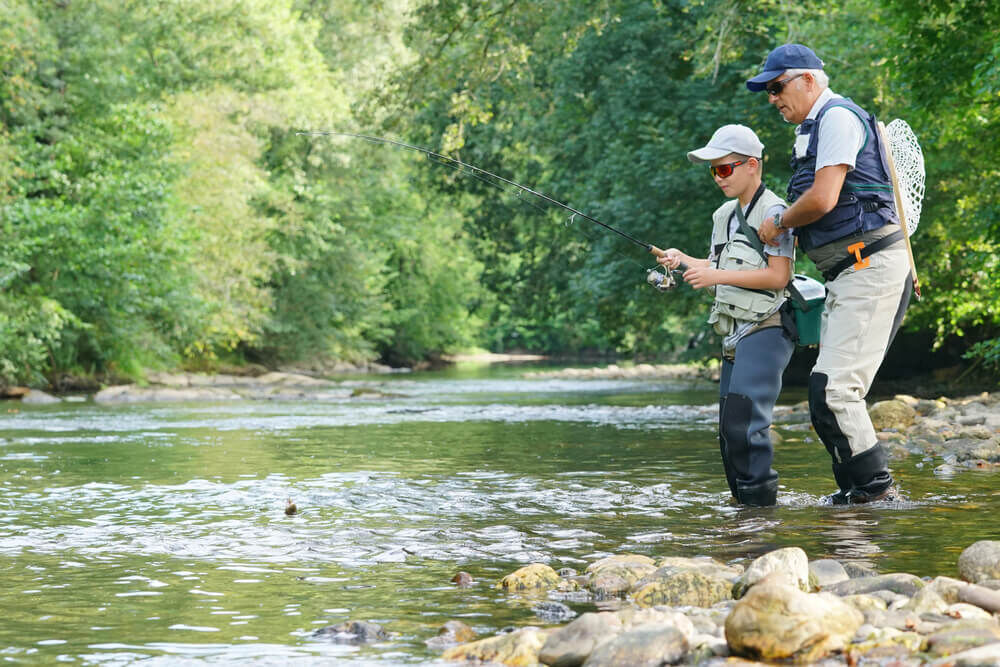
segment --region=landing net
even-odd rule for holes
[[[899,191],[909,235],[914,233],[919,223],[925,189],[925,172],[922,151],[915,135],[909,125],[903,119],[895,119],[885,127],[888,142],[892,155],[899,187]]]

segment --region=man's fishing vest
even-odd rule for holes
[[[812,223],[792,230],[798,238],[799,247],[806,252],[847,236],[864,233],[898,221],[894,207],[894,199],[884,149],[880,140],[875,117],[865,111],[848,98],[833,98],[820,109],[815,119],[807,119],[798,127],[797,134],[809,136],[808,147],[803,158],[797,158],[794,153],[791,162],[793,173],[787,189],[787,199],[790,204],[797,200],[814,182],[817,153],[819,123],[829,109],[840,106],[852,111],[862,122],[866,134],[864,144],[857,156],[854,169],[848,171],[836,205],[831,211]]]
[[[784,290],[759,290],[719,284],[715,289],[715,301],[708,321],[719,335],[727,335],[732,332],[733,320],[751,321],[755,322],[763,320],[779,306],[785,297]],[[726,270],[758,270],[767,267],[767,262],[738,227],[730,239],[729,234],[730,220],[739,204],[738,200],[729,200],[713,213],[712,247],[715,258],[715,268]],[[765,219],[767,211],[776,205],[785,205],[783,200],[766,188],[752,207],[747,219],[748,224],[756,232]]]

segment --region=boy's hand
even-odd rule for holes
[[[685,254],[675,248],[670,248],[665,251],[663,255],[657,258],[657,262],[672,269],[677,269],[684,260]]]
[[[695,267],[687,270],[683,275],[684,280],[690,284],[693,288],[699,289],[713,286],[719,283],[719,270],[708,267]]]
[[[777,238],[787,230],[777,229],[774,223],[774,216],[765,219],[758,230],[758,236],[762,242],[772,246],[779,246]]]

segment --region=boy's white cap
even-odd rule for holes
[[[736,153],[752,157],[761,158],[764,146],[754,132],[747,126],[736,124],[721,126],[713,135],[705,147],[692,151],[687,154],[688,159],[694,163],[705,163],[732,153]]]

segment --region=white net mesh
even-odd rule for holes
[[[903,119],[895,119],[885,127],[889,148],[892,154],[909,235],[914,233],[919,223],[925,189],[925,172],[922,151],[915,135],[909,125]]]

